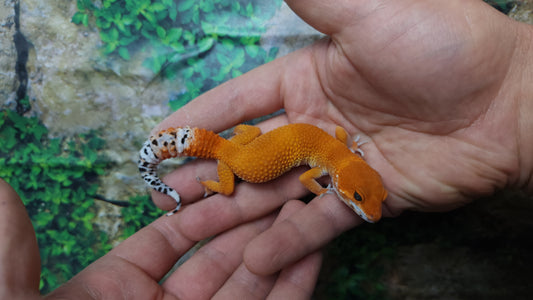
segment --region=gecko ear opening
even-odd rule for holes
[[[356,192],[354,192],[354,199],[358,201],[362,201],[363,200],[360,194]]]

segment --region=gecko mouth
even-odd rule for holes
[[[375,217],[374,216],[370,216],[367,214],[358,206],[353,202],[349,200],[346,200],[346,199],[342,194],[338,192],[336,188],[334,188],[334,190],[339,198],[359,216],[364,220],[367,222],[371,223],[375,223],[377,221]]]

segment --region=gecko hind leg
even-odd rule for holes
[[[219,194],[229,195],[233,193],[234,188],[235,176],[233,172],[227,164],[221,161],[218,162],[217,171],[219,180],[218,182],[213,180],[201,181],[199,182],[206,188],[206,196],[214,192],[221,193]]]
[[[218,161],[217,170],[219,181],[211,180],[202,181],[197,176],[197,180],[204,186],[205,190],[204,197],[207,197],[215,192],[226,195],[233,193],[235,182],[234,173],[227,164],[221,161]],[[233,131],[234,136],[228,139],[232,142],[241,145],[246,145],[262,134],[260,128],[251,125],[241,124],[235,127]]]
[[[237,144],[244,145],[248,144],[260,135],[261,135],[261,131],[258,127],[250,125],[242,124],[240,124],[235,127],[233,131],[234,136],[229,139],[231,141]]]

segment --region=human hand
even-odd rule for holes
[[[161,123],[158,129],[188,125],[219,131],[250,119],[285,108],[285,114],[258,125],[265,130],[296,122],[312,123],[332,133],[334,125],[340,125],[353,134],[362,132],[372,140],[363,147],[367,162],[381,174],[389,194],[383,208],[385,216],[394,216],[406,209],[439,211],[452,209],[505,186],[532,188],[531,173],[533,162],[524,153],[532,153],[533,121],[520,114],[520,110],[532,112],[533,103],[524,96],[531,95],[532,60],[530,56],[532,27],[514,22],[480,1],[411,1],[407,2],[361,1],[315,1],[287,0],[288,4],[307,22],[331,37],[256,69],[199,97]],[[299,169],[270,183],[259,185],[241,182],[230,199],[218,195],[196,202],[204,192],[194,178],[215,178],[213,166],[205,162],[196,162],[170,174],[164,180],[182,194],[184,203],[191,203],[180,229],[194,239],[199,240],[251,221],[272,212],[288,200],[300,197],[306,192],[297,180]],[[273,226],[250,242],[244,253],[247,269],[259,274],[271,274],[315,251],[342,232],[362,222],[359,218],[331,194],[315,199],[285,220]],[[154,200],[159,207],[172,209],[173,201],[155,193]]]
[[[219,235],[205,245],[192,257],[167,278],[163,284],[158,283],[180,257],[196,243],[178,229],[186,212],[170,218],[164,216],[133,235],[110,252],[89,266],[69,281],[45,297],[47,299],[224,299],[232,298],[256,299],[272,298],[305,299],[311,296],[320,265],[321,255],[316,253],[272,276],[258,276],[247,271],[242,262],[242,253],[246,244],[254,237],[274,223],[279,222],[301,208],[302,203],[293,201],[286,204],[277,216],[271,214]],[[0,179],[0,262],[0,299],[39,299],[39,285],[40,263],[38,246],[30,220],[19,197],[9,185]]]

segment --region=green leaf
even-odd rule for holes
[[[239,2],[235,1],[233,2],[232,3],[232,12],[239,12],[241,7]]]
[[[164,39],[166,36],[166,32],[164,28],[160,26],[157,26],[156,29],[157,35],[158,33],[159,38]]]
[[[166,10],[167,8],[167,6],[165,4],[156,2],[150,6],[150,10],[153,11],[157,12]]]
[[[242,66],[244,64],[245,60],[245,53],[243,49],[238,49],[234,55],[235,55],[234,59],[232,62],[232,64],[234,68],[238,68]]]
[[[216,33],[215,27],[210,23],[208,22],[201,22],[201,27],[203,32],[207,34],[212,34]]]
[[[41,140],[42,136],[48,133],[48,129],[44,126],[43,125],[39,125],[35,127],[33,131],[33,135],[37,141]]]
[[[117,41],[119,34],[118,30],[115,28],[113,28],[107,31],[101,31],[100,33],[101,40],[107,43],[111,43]]]
[[[235,70],[232,70],[232,78],[234,78],[242,75],[243,73],[241,71],[237,70],[233,69]]]
[[[201,1],[199,6],[202,11],[206,13],[209,13],[213,11],[215,6],[214,5],[213,1]]]
[[[157,19],[153,13],[151,12],[145,12],[141,14],[147,19],[149,23],[153,25],[157,24]]]
[[[108,43],[104,49],[104,53],[106,54],[110,54],[110,53],[114,52],[117,46],[117,44],[115,43]]]
[[[137,20],[136,22],[135,20],[134,27],[136,31],[137,29],[137,31],[141,28],[143,23],[139,20]]]
[[[176,21],[177,13],[178,12],[176,8],[172,7],[174,8],[170,8],[168,12],[169,13],[169,17],[172,21]]]
[[[258,45],[246,45],[245,48],[246,53],[250,56],[250,57],[255,58],[259,52],[260,48]]]
[[[85,27],[88,27],[89,17],[90,16],[86,14],[83,16],[82,23]]]
[[[119,40],[119,45],[124,46],[126,46],[137,40],[138,40],[139,37],[137,36],[133,36],[129,37],[124,37]]]
[[[182,36],[183,30],[182,28],[171,28],[168,32],[167,37],[169,41],[177,41]]]
[[[251,2],[249,2],[246,7],[246,12],[245,16],[249,17],[253,16],[254,12],[254,10]]]
[[[191,44],[194,44],[195,42],[196,37],[195,36],[191,31],[185,30],[183,34],[183,38],[188,42]]]
[[[11,150],[17,143],[18,142],[16,137],[17,133],[15,129],[11,127],[7,127],[0,132],[0,139],[2,142],[2,148],[4,149]]]
[[[77,24],[82,24],[82,22],[85,26],[84,20],[89,18],[88,17],[87,14],[79,12],[76,12],[73,16],[71,20],[71,22]]]
[[[210,50],[214,45],[216,41],[212,38],[211,37],[207,37],[200,40],[197,45],[198,50],[200,53],[204,53]]]
[[[183,12],[190,9],[194,4],[195,4],[196,0],[184,0],[186,1],[182,1],[178,4],[177,8],[179,12]]]
[[[138,20],[136,16],[129,14],[127,14],[122,17],[122,23],[125,25],[131,25]]]
[[[125,47],[120,47],[118,50],[118,54],[125,60],[130,60],[130,55],[128,49]]]

